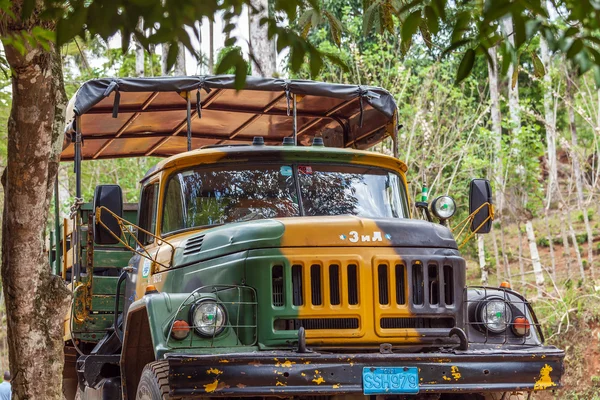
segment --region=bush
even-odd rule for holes
[[[589,210],[588,208],[587,213],[588,217],[588,221],[592,221],[593,220],[594,212],[593,210]],[[584,218],[583,213],[580,212],[577,217],[578,221],[580,222],[584,222]]]
[[[549,247],[549,242],[547,238],[543,237],[539,237],[536,242],[537,242],[537,245],[541,247]]]

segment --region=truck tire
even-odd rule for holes
[[[173,398],[169,396],[168,369],[168,363],[165,361],[159,361],[147,364],[144,368],[139,382],[136,394],[136,400],[170,400]]]

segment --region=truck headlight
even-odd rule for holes
[[[431,205],[431,209],[434,215],[441,220],[446,220],[452,217],[455,213],[456,209],[456,205],[453,199],[449,196],[440,196],[433,200]]]
[[[492,299],[485,302],[479,310],[479,314],[480,320],[484,327],[491,332],[496,333],[500,333],[504,332],[512,319],[512,312],[509,305],[501,299]]]
[[[191,324],[199,335],[206,337],[213,337],[219,334],[224,330],[227,317],[225,309],[210,298],[205,300],[201,300],[192,305],[191,312]]]

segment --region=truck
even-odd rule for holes
[[[243,397],[313,399],[526,399],[535,391],[559,389],[565,352],[544,343],[543,333],[530,302],[504,282],[498,287],[466,286],[465,260],[458,249],[473,235],[489,233],[494,215],[490,183],[484,179],[471,180],[467,217],[452,230],[449,221],[459,207],[450,196],[440,196],[429,203],[426,193],[414,204],[408,193],[408,168],[398,157],[398,111],[392,94],[378,87],[295,80],[248,77],[244,87],[237,87],[233,76],[195,76],[183,77],[95,79],[84,83],[70,102],[61,161],[73,161],[77,189],[70,216],[60,221],[57,208],[49,261],[54,272],[61,275],[72,292],[72,306],[64,321],[65,365],[62,385],[66,399],[202,399]],[[126,203],[117,184],[97,185],[92,199],[82,199],[81,163],[106,158],[163,156],[140,180],[139,204]],[[391,141],[393,156],[367,150],[383,140]]]

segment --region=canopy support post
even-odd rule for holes
[[[187,106],[187,151],[191,151],[192,149],[192,137],[191,116],[191,104],[190,91],[186,92]]]
[[[293,93],[293,133],[294,145],[297,146],[297,95]]]
[[[55,228],[54,234],[55,258],[52,269],[52,273],[56,275],[60,275],[60,269],[59,267],[61,264],[62,251],[61,240],[62,237],[60,229],[60,225],[59,198],[59,191],[58,174],[58,170],[57,173],[54,184],[54,189],[55,193],[54,198],[55,203],[54,212],[55,224],[54,228]],[[60,169],[60,162],[59,167]]]
[[[74,155],[74,160],[76,179],[76,194],[75,203],[72,208],[72,215],[74,227],[73,234],[74,239],[72,244],[74,261],[73,264],[72,277],[72,281],[78,281],[80,277],[81,263],[80,251],[81,242],[81,228],[78,222],[79,214],[79,209],[78,205],[80,202],[82,197],[81,188],[81,154],[82,148],[81,116],[77,116],[75,122],[76,134],[75,132]]]

